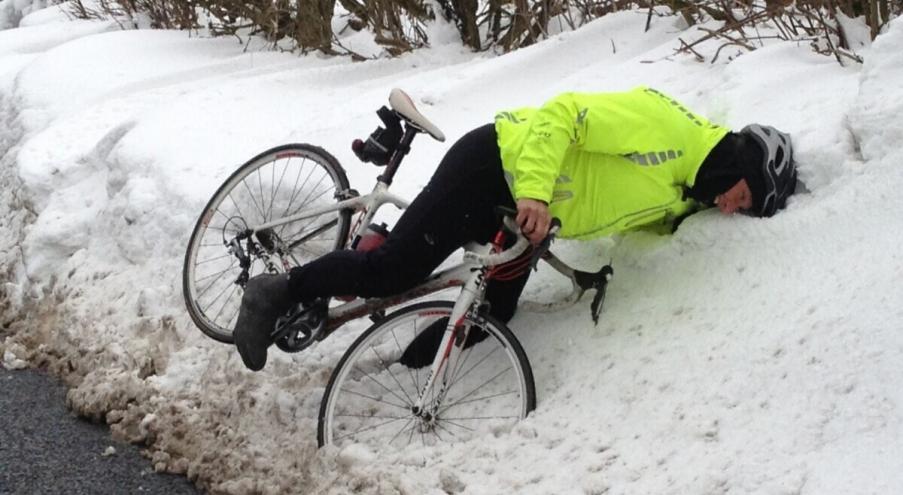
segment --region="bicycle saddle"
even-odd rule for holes
[[[439,129],[417,110],[411,98],[403,91],[397,88],[393,88],[390,93],[389,102],[392,109],[404,118],[411,124],[417,128],[427,133],[435,139],[441,142],[445,142],[445,136]]]

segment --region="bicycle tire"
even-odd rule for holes
[[[447,301],[428,301],[407,306],[368,328],[347,350],[332,373],[322,399],[318,417],[318,443],[320,447],[330,444],[341,446],[347,442],[368,444],[377,450],[411,443],[417,433],[421,442],[450,441],[463,441],[476,435],[495,434],[508,429],[535,409],[536,401],[532,370],[522,346],[506,325],[485,314],[465,318],[466,322],[477,325],[489,333],[490,337],[462,350],[461,359],[444,394],[439,399],[433,425],[428,425],[410,409],[430,371],[430,365],[415,371],[400,364],[395,355],[403,354],[408,336],[411,340],[433,321],[450,316],[454,303]],[[506,375],[512,377],[515,389],[510,390],[497,379]],[[476,416],[466,417],[462,409],[454,409],[466,404]],[[500,348],[503,352],[493,361],[487,362]],[[403,328],[412,323],[410,331]],[[363,426],[351,432],[359,423]],[[496,412],[505,416],[491,416]],[[454,417],[446,414],[453,410]]]
[[[257,225],[295,213],[312,205],[324,206],[338,200],[338,193],[349,188],[347,177],[339,162],[324,149],[307,144],[287,144],[267,150],[252,158],[236,170],[217,190],[204,208],[193,229],[183,263],[183,296],[188,312],[196,326],[207,336],[224,343],[233,343],[232,334],[244,286],[237,257],[228,251],[225,241],[253,223]],[[327,252],[345,247],[350,226],[351,211],[340,210],[274,228],[269,239],[270,244],[279,243],[280,249],[260,248],[271,257],[277,257],[279,262],[269,267],[270,272],[276,264],[278,272],[305,263]],[[251,260],[248,275],[253,276],[267,270],[262,257],[258,255]]]

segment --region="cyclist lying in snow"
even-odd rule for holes
[[[551,216],[562,220],[561,238],[588,239],[636,229],[673,230],[682,219],[699,209],[716,205],[725,215],[740,212],[760,217],[772,216],[795,190],[796,173],[789,136],[767,126],[749,125],[738,133],[709,122],[671,98],[651,88],[639,87],[627,92],[587,94],[567,93],[555,97],[540,108],[527,108],[498,113],[493,124],[482,126],[464,135],[447,152],[430,181],[402,215],[384,244],[374,251],[338,250],[284,274],[255,276],[247,283],[233,337],[244,364],[254,371],[264,368],[274,322],[297,303],[338,295],[381,297],[401,293],[422,281],[453,252],[469,242],[488,243],[501,224],[494,210],[497,205],[517,207],[517,223],[534,244],[547,236]],[[486,293],[491,315],[506,323],[512,317],[530,271],[510,281],[490,280]],[[431,363],[446,325],[442,320],[413,340],[399,361],[413,368]]]

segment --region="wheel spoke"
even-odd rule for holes
[[[207,292],[209,290],[214,286],[215,286],[218,281],[222,279],[222,276],[220,276],[211,281],[211,283],[197,294],[196,299],[201,299]],[[232,267],[220,273],[224,276],[229,271],[231,271]]]
[[[268,214],[272,214],[272,210],[274,205],[275,205],[277,193],[279,191],[286,172],[287,171],[290,160],[284,166],[278,182],[279,183],[275,183],[276,160],[274,158],[273,163],[272,171],[273,169],[271,184],[274,184],[272,188],[271,200],[270,207],[268,210]]]
[[[408,422],[406,422],[398,432],[389,440],[388,444],[391,445],[394,441],[401,433],[405,431],[406,428],[414,422],[414,417],[411,417]],[[413,432],[413,425],[411,428]]]
[[[444,422],[462,429],[466,430],[470,432],[476,431],[472,428],[467,427],[459,424],[447,419],[443,419]]]
[[[481,420],[504,419],[519,419],[521,416],[513,415],[507,415],[503,416],[480,416],[464,417],[460,417],[440,418],[444,421],[446,421],[452,424],[456,424],[452,421],[466,421]]]
[[[205,294],[206,296],[207,291],[215,286],[217,281],[221,279],[221,277],[214,280],[203,290],[198,294],[197,299],[201,299]],[[213,300],[208,304],[207,308],[211,307],[222,296],[224,292],[228,290],[231,284],[227,284]]]
[[[231,231],[231,232],[227,230],[226,226],[225,225],[223,226],[207,226],[208,231],[209,230],[216,230],[225,233],[231,233],[237,236],[240,232],[237,230]],[[213,246],[222,246],[223,244],[222,242],[218,242],[220,243],[213,244]]]
[[[484,396],[477,397],[465,400],[456,401],[452,404],[445,407],[436,414],[440,414],[459,405],[469,403],[477,402],[488,399],[500,397],[508,395],[517,395],[518,391],[514,390],[510,390],[512,391],[500,392],[495,394]]]
[[[438,433],[436,429],[437,428],[432,428],[429,430],[440,442],[444,442],[444,441]]]
[[[265,222],[267,218],[265,211],[265,203],[266,197],[263,190],[263,182],[261,176],[261,167],[256,170],[256,174],[258,185],[258,189],[260,193],[259,199],[261,204],[261,213]]]
[[[458,374],[462,368],[464,368],[471,355],[473,354],[474,345],[463,351],[464,354],[463,359],[459,359],[454,369],[451,374],[451,378],[449,388],[450,389],[457,383],[458,379]],[[474,332],[472,326],[468,333],[467,338],[471,337],[470,336],[470,332]],[[466,346],[466,337],[464,342]],[[461,377],[466,376],[466,373]]]
[[[416,429],[413,425],[410,430],[410,433],[408,437],[408,441],[407,444],[410,445],[413,441],[414,434]]]
[[[497,352],[502,347],[498,346],[484,356],[472,366],[464,372],[459,376],[453,375],[451,382],[448,388],[450,389],[461,380],[468,376],[472,371],[478,367],[483,363],[491,356]],[[470,354],[467,355],[468,359]],[[471,347],[471,351],[474,349]]]
[[[341,390],[350,394],[365,398],[375,402],[386,404],[394,407],[406,410],[410,410],[410,406],[406,405],[400,405],[387,401],[366,395],[366,394],[361,393],[343,388]]]
[[[295,185],[292,191],[292,194],[287,205],[279,217],[284,217],[288,216],[288,212],[293,210],[292,209],[293,204],[299,193],[304,187],[315,170],[315,168],[312,168],[305,179],[303,184],[302,184],[301,188],[298,187],[298,183],[300,179],[304,164],[305,164],[306,160],[302,160],[301,165],[298,170],[298,174],[296,177]]]
[[[383,419],[409,419],[413,416],[407,415],[409,416],[387,416],[375,415],[353,414],[335,414],[334,417],[349,417],[364,418],[368,419],[372,418]]]
[[[398,380],[394,373],[389,369],[388,365],[382,358],[373,346],[371,344],[370,349],[376,356],[378,360],[384,371],[388,372],[388,373],[392,379],[401,390],[407,400],[407,403],[414,404],[415,402],[410,396],[405,389]]]
[[[441,429],[457,439],[460,438],[455,433],[448,429],[444,427],[441,423],[437,421],[435,424],[435,426]]]
[[[366,431],[370,431],[408,418],[399,418],[397,419],[392,419],[385,422],[359,429],[345,434],[335,438],[334,440],[338,440],[352,436],[360,433]]]
[[[206,259],[202,261],[198,261],[195,263],[195,267],[212,262],[224,259],[228,259],[233,257],[233,255],[227,253],[227,254],[219,256],[212,258]]]
[[[415,375],[412,369],[408,368],[408,373],[415,388],[413,389],[418,392],[420,389],[419,385],[415,377]],[[395,345],[399,352],[399,355],[402,355],[404,351],[401,347],[394,329],[393,328],[391,332]]]
[[[204,276],[196,279],[196,282],[200,283],[214,277],[220,277],[228,272],[232,271],[234,267],[230,265],[230,267],[218,272],[215,272],[209,275]]]
[[[232,296],[234,295],[236,290],[238,289],[238,285],[233,285],[228,297],[224,300],[222,305],[220,309],[212,319],[215,322],[225,309],[227,304],[232,300]]]
[[[315,197],[310,199],[306,199],[295,210],[290,213],[286,212],[282,217],[287,217],[296,214],[312,202],[317,200],[325,194],[331,190],[328,187]],[[308,226],[314,223],[321,215],[313,218],[301,228],[302,231]],[[284,235],[284,230],[287,228],[287,224],[281,227],[280,235]],[[313,193],[309,193],[308,198],[309,196]],[[321,180],[322,183],[322,177]]]
[[[238,218],[245,219],[250,218],[244,214],[239,203],[234,199],[231,190],[228,196],[238,214]],[[231,221],[233,217],[227,217],[227,221]],[[225,232],[225,226],[222,230]]]
[[[262,208],[258,203],[252,192],[250,188],[245,181],[240,182],[245,188],[248,192],[253,205],[256,210],[260,215],[262,220],[265,222],[266,218]],[[246,218],[248,217],[243,217]]]
[[[405,399],[400,396],[380,382],[374,378],[369,374],[365,371],[355,366],[355,369],[358,369],[361,373],[386,391],[390,394],[397,398],[402,402],[405,402]],[[407,403],[410,405],[413,403]]]
[[[324,232],[328,231],[338,223],[338,218],[335,218],[306,234],[302,237],[294,239],[289,238],[290,241],[287,247],[292,250],[299,245],[304,243]],[[335,239],[326,239],[330,241]]]
[[[466,394],[457,400],[459,401],[463,400],[475,393],[483,387],[496,380],[500,376],[501,376],[513,368],[509,366],[489,379],[482,383]],[[457,402],[452,403],[447,405],[445,409],[453,407]]]
[[[300,205],[299,208],[306,206],[310,201],[312,201],[311,197],[314,193],[328,176],[328,174],[324,173],[313,187],[309,189],[307,195]],[[326,189],[313,199],[321,197],[326,192],[330,189]]]

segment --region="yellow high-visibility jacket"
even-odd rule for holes
[[[612,93],[564,93],[552,99],[539,108],[524,108],[497,113],[495,123],[505,176],[515,199],[529,198],[548,202],[551,216],[559,217],[564,225],[559,235],[565,238],[586,239],[642,228],[658,230],[669,229],[674,220],[690,212],[698,206],[692,199],[684,199],[683,189],[694,185],[698,170],[710,151],[730,130],[691,112],[675,100],[651,88],[639,87],[626,92]]]

